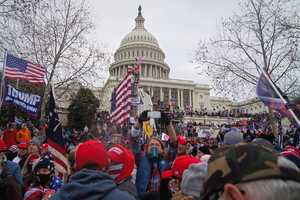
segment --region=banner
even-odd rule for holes
[[[13,104],[17,106],[27,113],[29,115],[30,115],[35,118],[39,117],[41,108],[42,101],[42,97],[40,95],[24,92],[15,88],[10,84],[6,82],[4,90],[3,103],[6,104]]]
[[[150,124],[150,121],[144,121],[143,124],[143,128],[145,135],[146,136],[150,139],[153,134],[153,129]]]

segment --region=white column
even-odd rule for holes
[[[150,65],[150,69],[149,74],[150,72],[149,76],[152,77],[153,77],[153,72],[152,74],[153,67],[154,66]]]
[[[183,99],[183,90],[180,91],[181,95],[181,108],[183,108],[184,110]]]
[[[189,105],[192,106],[192,90],[189,90]]]
[[[177,90],[177,102],[179,108],[180,106],[180,92],[178,88]]]
[[[153,89],[154,88],[150,87],[150,92],[152,98],[153,96]]]
[[[168,88],[169,92],[169,100],[170,102],[172,98],[171,95],[171,88]]]
[[[163,92],[161,86],[160,88],[160,101],[163,101],[164,100],[163,96],[164,98]]]
[[[162,78],[161,67],[159,67],[159,79],[161,79]]]
[[[147,77],[148,77],[147,71],[148,69],[148,64],[145,64],[145,71],[144,76]]]

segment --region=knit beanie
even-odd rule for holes
[[[45,168],[49,170],[52,173],[54,173],[55,168],[53,160],[48,155],[41,157],[33,166],[33,170],[35,174],[37,173],[39,169]]]
[[[241,132],[238,128],[231,128],[229,132],[227,132],[224,136],[224,145],[233,145],[243,142],[243,136]]]
[[[181,183],[181,190],[185,195],[192,196],[195,198],[199,198],[201,193],[203,189],[203,184],[205,180],[205,178],[207,174],[207,166],[208,166],[206,162],[203,162],[199,163],[190,165],[188,169],[184,171]]]

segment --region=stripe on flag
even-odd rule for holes
[[[130,112],[131,108],[130,104],[130,100],[132,89],[131,76],[132,78],[131,72],[128,72],[124,79],[122,80],[114,90],[112,94],[111,103],[111,113],[110,117],[112,123],[116,123],[121,125],[125,124],[128,120],[130,116]]]

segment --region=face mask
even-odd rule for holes
[[[46,186],[49,182],[51,178],[51,174],[38,174],[39,181],[42,186]]]
[[[155,160],[156,159],[160,158],[159,157],[159,151],[157,147],[155,146],[154,146],[150,148],[150,158]]]

